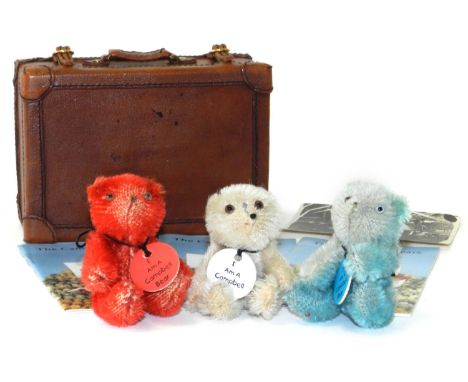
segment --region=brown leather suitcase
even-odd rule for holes
[[[16,141],[19,215],[23,225],[24,240],[28,242],[72,241],[90,225],[85,187],[97,176],[131,172],[160,181],[166,188],[167,215],[162,232],[188,234],[204,233],[204,208],[208,195],[228,184],[243,182],[267,187],[269,150],[269,95],[272,89],[271,66],[255,62],[247,55],[231,54],[224,45],[215,45],[210,53],[198,56],[177,56],[163,49],[146,53],[113,50],[100,58],[75,58],[68,47],[59,47],[51,58],[16,61],[15,69]]]

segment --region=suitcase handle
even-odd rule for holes
[[[158,50],[147,52],[128,51],[117,49],[111,49],[107,55],[103,55],[101,58],[94,60],[86,60],[82,61],[83,66],[98,66],[100,67],[109,65],[111,61],[117,61],[121,60],[139,62],[145,62],[163,60],[168,60],[170,64],[192,64],[196,62],[195,60],[187,59],[182,60],[180,57],[163,48]]]
[[[201,56],[195,56],[192,58],[186,58],[182,59],[178,56],[170,52],[163,48],[158,50],[147,52],[128,51],[117,49],[113,49],[109,50],[108,54],[102,56],[96,59],[84,59],[80,60],[83,66],[99,67],[108,66],[111,61],[117,61],[122,60],[138,62],[145,62],[163,60],[168,60],[169,65],[187,65],[196,64],[196,58],[206,58],[219,63],[230,63],[235,57],[252,59],[248,54],[232,54],[225,44],[215,44],[210,52]],[[73,66],[73,51],[67,46],[58,46],[53,56],[53,61],[57,64],[65,66]]]
[[[111,49],[108,54],[104,56],[108,60],[125,60],[141,62],[152,61],[163,59],[169,59],[175,56],[170,52],[163,48],[158,50],[148,52],[144,52],[128,51],[117,49]]]

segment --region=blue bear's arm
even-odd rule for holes
[[[385,246],[374,243],[362,243],[353,245],[348,251],[348,255],[345,261],[346,272],[356,280],[362,282],[369,280],[374,281],[381,278],[389,277],[398,269],[399,265],[400,249],[398,245],[389,246]]]
[[[328,242],[323,245],[311,256],[307,259],[301,267],[299,273],[299,278],[307,282],[308,285],[323,291],[327,290],[333,285],[339,265],[344,255],[344,251],[339,242],[334,236]]]

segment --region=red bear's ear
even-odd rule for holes
[[[96,178],[93,184],[88,186],[87,189],[88,201],[90,202],[95,199],[99,197],[103,193],[105,188],[106,188],[106,178],[102,176]]]
[[[159,183],[152,181],[151,184],[152,193],[155,195],[161,195],[165,194],[165,191],[163,186]]]

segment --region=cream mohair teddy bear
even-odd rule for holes
[[[186,307],[191,311],[197,311],[203,314],[219,319],[232,319],[239,315],[244,306],[251,314],[261,316],[266,319],[271,319],[281,307],[283,294],[292,284],[295,278],[294,270],[280,254],[277,248],[276,240],[280,230],[280,216],[278,204],[272,194],[263,188],[247,184],[236,184],[225,187],[209,197],[206,208],[206,225],[210,238],[210,244],[200,266],[196,269],[188,295]],[[225,248],[232,248],[236,250],[242,250],[243,256],[249,255],[255,264],[256,272],[256,278],[253,288],[247,296],[235,300],[233,292],[224,281],[210,281],[207,275],[207,268],[210,261],[215,254]]]

